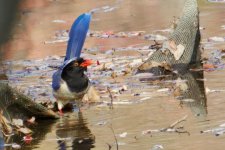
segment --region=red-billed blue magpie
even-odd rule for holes
[[[95,90],[91,85],[89,80],[88,78],[84,73],[84,71],[87,71],[87,67],[92,64],[91,60],[87,60],[80,57],[81,51],[88,31],[91,18],[91,14],[87,13],[80,15],[75,21],[72,26],[69,35],[69,39],[67,47],[66,55],[64,61],[64,62],[59,68],[53,75],[52,85],[54,98],[55,97],[57,100],[59,112],[62,113],[62,109],[64,105],[71,101],[76,101],[80,102],[84,97],[88,98],[91,101],[98,101],[99,99],[98,93]]]

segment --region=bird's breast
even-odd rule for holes
[[[83,97],[85,93],[86,92],[81,92],[79,93],[75,92],[71,92],[68,87],[68,86],[65,81],[61,80],[60,87],[58,90],[54,90],[53,88],[53,93],[54,97],[58,100],[64,101],[77,100],[81,100]]]

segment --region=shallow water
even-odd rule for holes
[[[209,150],[213,149],[220,150],[224,149],[224,135],[218,136],[206,133],[201,135],[200,131],[206,130],[217,127],[221,124],[225,123],[224,95],[225,86],[224,73],[224,69],[220,69],[210,72],[204,72],[204,85],[199,81],[195,80],[196,85],[199,85],[200,89],[195,88],[191,89],[198,96],[197,103],[187,102],[182,103],[174,97],[174,93],[166,87],[139,81],[140,77],[136,77],[131,74],[126,76],[121,75],[123,70],[128,64],[138,65],[140,59],[146,59],[147,55],[141,56],[137,51],[131,49],[117,52],[114,56],[104,52],[116,48],[132,46],[136,45],[141,46],[150,45],[151,41],[144,40],[140,36],[129,38],[88,38],[84,46],[87,49],[95,48],[96,56],[85,50],[83,56],[95,60],[100,60],[100,63],[108,63],[109,68],[117,71],[118,77],[114,79],[110,78],[112,71],[99,71],[101,66],[94,65],[89,70],[89,76],[96,85],[97,89],[101,90],[101,94],[104,104],[99,106],[94,106],[89,108],[85,107],[82,113],[70,113],[58,120],[54,121],[37,121],[38,123],[31,127],[35,132],[32,136],[35,139],[29,144],[20,141],[22,137],[14,138],[7,142],[15,142],[19,144],[23,144],[23,149],[40,149],[44,150],[55,149],[77,149],[81,150],[90,149],[109,149],[109,145],[116,149],[115,141],[112,128],[119,143],[119,148],[124,150],[149,149],[158,144],[169,150],[179,149],[186,150]],[[184,4],[184,0],[170,0],[166,1],[160,0],[143,0],[139,1],[127,0],[91,1],[85,0],[81,2],[66,0],[51,1],[37,0],[31,2],[27,0],[27,3],[22,6],[21,11],[22,11],[21,20],[16,28],[16,32],[11,42],[6,45],[7,51],[5,59],[19,61],[6,61],[5,65],[8,69],[7,73],[12,86],[18,87],[26,94],[44,101],[50,100],[54,100],[51,94],[51,75],[53,71],[48,64],[53,65],[61,64],[62,58],[56,57],[46,57],[52,55],[56,55],[63,56],[65,52],[66,42],[61,42],[53,44],[44,44],[44,42],[54,40],[55,30],[68,30],[73,20],[81,13],[105,6],[109,6],[115,8],[111,11],[104,13],[104,9],[94,14],[92,23],[90,29],[94,31],[111,31],[115,32],[128,31],[145,31],[145,34],[153,33],[156,34],[156,30],[160,30],[169,28],[174,16],[180,16]],[[201,31],[203,44],[206,44],[204,55],[209,56],[210,52],[216,49],[224,48],[225,42],[207,42],[209,37],[218,36],[225,36],[225,31],[221,27],[225,22],[224,16],[225,12],[225,4],[208,3],[203,0],[199,2],[201,27],[206,28]],[[144,135],[142,132],[149,129],[159,129],[167,127],[187,114],[188,116],[185,122],[181,123],[190,134],[184,133],[180,134],[176,133],[156,133]],[[109,85],[116,97],[114,101],[114,109],[110,109],[106,104],[111,102],[105,89]],[[203,86],[212,90],[206,93],[206,98],[201,96],[205,94]],[[128,91],[118,92],[124,85],[127,85]],[[51,22],[54,20],[63,20],[67,23],[59,23]],[[25,61],[22,59],[36,59],[29,61]],[[144,50],[139,52],[147,54]],[[183,80],[189,80],[185,76]],[[191,80],[193,76],[188,76]],[[127,135],[123,137],[119,134]],[[137,96],[133,95],[141,94]]]

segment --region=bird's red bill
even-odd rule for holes
[[[80,66],[85,67],[89,66],[94,63],[90,60],[84,60],[80,65]]]

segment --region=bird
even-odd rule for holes
[[[53,95],[56,99],[58,108],[60,114],[63,114],[62,110],[65,105],[70,102],[73,101],[80,103],[83,99],[91,101],[99,101],[100,98],[98,93],[95,89],[91,84],[89,79],[86,75],[87,67],[94,63],[91,60],[80,57],[82,48],[88,31],[91,18],[91,13],[84,13],[79,16],[74,22],[71,27],[69,34],[69,38],[67,46],[66,55],[63,63],[53,75],[52,78],[52,83]]]

